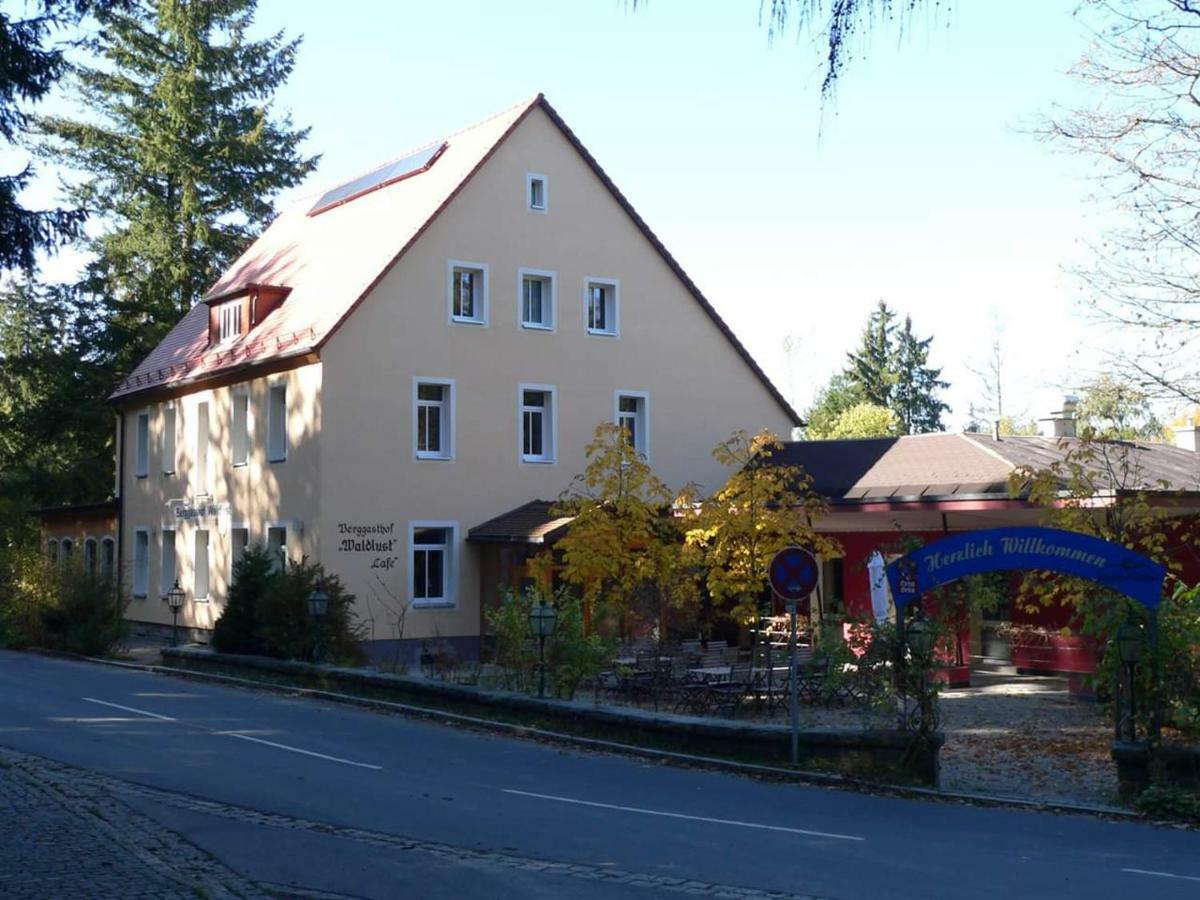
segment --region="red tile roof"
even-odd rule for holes
[[[205,302],[235,296],[259,285],[288,288],[287,299],[239,342],[218,347],[209,347],[208,306],[202,302],[193,307],[135,370],[114,389],[109,399],[116,402],[146,392],[181,386],[229,374],[241,369],[278,362],[316,352],[343,320],[393,266],[526,115],[538,106],[545,111],[609,190],[786,414],[799,425],[799,417],[670,253],[544,97],[540,94],[446,138],[446,147],[429,169],[377,189],[315,215],[307,215],[321,190],[303,198],[282,213],[202,297]]]

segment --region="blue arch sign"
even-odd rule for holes
[[[1116,544],[1076,532],[1038,527],[1008,527],[963,533],[938,540],[893,561],[886,570],[896,608],[902,608],[923,594],[969,575],[1015,569],[1045,570],[1086,579],[1128,596],[1153,611],[1158,607],[1166,574],[1166,568],[1143,555]]]

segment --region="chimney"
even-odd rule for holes
[[[1174,429],[1174,442],[1176,447],[1194,452],[1200,452],[1200,430],[1194,424],[1190,427],[1187,427]]]
[[[1073,396],[1069,395],[1063,398],[1060,410],[1051,412],[1048,418],[1039,419],[1039,435],[1056,438],[1071,437],[1076,437],[1076,422],[1075,415],[1079,399]]]

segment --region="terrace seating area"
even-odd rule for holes
[[[732,718],[749,713],[758,716],[787,715],[793,677],[800,703],[829,705],[857,700],[854,690],[845,679],[830,680],[832,662],[816,653],[810,643],[798,644],[794,671],[788,665],[787,643],[772,647],[769,664],[764,644],[760,643],[756,652],[729,646],[724,640],[687,640],[673,645],[635,644],[624,647],[593,683],[598,702],[615,702],[683,714]]]

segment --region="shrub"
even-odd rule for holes
[[[12,648],[43,646],[46,638],[43,614],[57,603],[56,571],[38,550],[13,548],[0,555],[0,645]]]
[[[1136,807],[1147,816],[1158,819],[1170,819],[1200,824],[1200,794],[1169,786],[1154,784],[1141,793],[1135,803]]]
[[[319,640],[323,660],[351,665],[363,660],[361,642],[366,635],[353,610],[354,596],[347,592],[337,576],[327,574],[321,566],[304,561],[289,563],[283,571],[279,571],[272,556],[258,547],[247,550],[234,569],[229,603],[214,628],[213,645],[219,651],[251,653],[287,659],[312,659]],[[328,597],[327,612],[320,624],[320,631],[309,611],[308,598],[319,582]]]
[[[104,655],[112,651],[122,638],[124,602],[118,600],[113,580],[87,572],[79,561],[61,566],[52,565],[35,549],[12,549],[0,556],[0,644],[13,648],[40,647],[93,656]]]
[[[518,593],[508,588],[502,588],[501,601],[497,608],[488,610],[486,614],[488,625],[494,636],[494,651],[493,662],[503,670],[502,682],[505,688],[516,691],[527,691],[531,685],[537,662],[537,652],[529,635],[528,616],[537,591],[533,587],[522,593]]]
[[[548,690],[556,697],[572,699],[582,682],[599,674],[614,651],[614,643],[596,634],[584,637],[582,602],[565,588],[556,592],[550,600],[556,608],[555,633],[546,640],[545,653]],[[518,691],[532,691],[537,684],[538,642],[529,633],[529,612],[542,595],[536,586],[530,586],[524,593],[518,593],[506,588],[502,590],[502,601],[496,609],[487,611],[487,620],[495,638],[494,662],[503,670],[505,688]]]
[[[221,652],[260,655],[265,651],[259,631],[258,609],[277,565],[277,559],[260,546],[248,546],[233,566],[232,580],[224,612],[215,624],[211,641],[213,648]]]
[[[43,612],[45,640],[44,645],[50,648],[88,656],[101,656],[109,653],[120,643],[125,631],[124,609],[126,604],[118,598],[113,579],[88,572],[79,564],[63,567],[57,578],[57,603]]]

